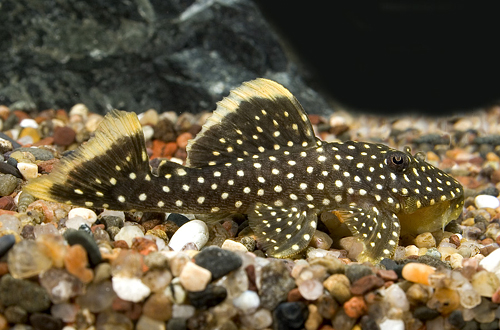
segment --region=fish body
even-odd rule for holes
[[[118,210],[135,210],[205,214],[213,220],[234,213],[247,214],[250,226],[268,255],[284,258],[298,254],[308,246],[316,229],[319,214],[325,211],[335,211],[351,231],[364,245],[364,250],[357,260],[376,262],[393,254],[402,233],[415,234],[443,229],[446,224],[460,215],[463,204],[463,188],[455,179],[428,163],[419,155],[413,156],[409,150],[399,151],[380,144],[351,141],[340,143],[328,143],[318,139],[305,112],[292,94],[278,83],[262,78],[242,84],[222,100],[199,134],[188,145],[187,166],[163,160],[154,174],[150,169],[142,128],[135,114],[115,110],[107,115],[91,140],[69,156],[62,159],[59,166],[49,175],[34,180],[24,189],[36,197],[69,204]]]

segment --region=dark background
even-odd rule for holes
[[[498,51],[499,32],[498,11],[492,2],[450,1],[406,1],[402,0],[361,2],[357,1],[300,2],[257,0],[258,4],[265,16],[278,30],[310,73],[309,80],[317,83],[319,88],[348,107],[380,113],[405,113],[409,111],[433,114],[447,114],[488,105],[497,102],[500,98],[499,79],[500,55]]]

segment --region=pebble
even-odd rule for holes
[[[180,273],[179,278],[180,282],[184,288],[188,291],[200,291],[205,290],[206,287],[211,280],[213,274],[208,270],[190,261],[188,261],[182,269]]]
[[[39,313],[35,313],[31,315],[30,314],[29,320],[30,322],[33,326],[35,330],[61,330],[63,327],[63,321],[53,316],[48,314]]]
[[[345,267],[345,274],[351,283],[355,282],[359,279],[365,276],[374,274],[371,268],[368,266],[361,264],[351,264]]]
[[[379,324],[380,330],[405,330],[405,325],[403,320],[396,319],[392,319],[386,318],[384,321]]]
[[[207,242],[209,237],[209,233],[207,225],[203,221],[199,220],[191,220],[185,224],[180,227],[171,238],[169,243],[169,247],[176,251],[181,251],[184,246],[188,243],[192,242],[197,246],[199,251]]]
[[[342,274],[335,274],[330,276],[323,282],[323,286],[329,291],[332,296],[338,303],[342,304],[351,298],[350,282],[346,275]]]
[[[59,126],[54,129],[53,139],[54,137],[54,144],[57,145],[66,147],[70,145],[75,142],[76,133],[71,127],[65,126],[61,127]]]
[[[476,196],[474,201],[477,208],[490,208],[494,209],[499,207],[500,205],[500,201],[497,197],[489,195],[479,195],[477,196]]]
[[[16,204],[14,198],[13,198],[10,196],[4,196],[0,198],[0,209],[7,210],[15,210],[16,208]]]
[[[176,213],[170,213],[167,218],[167,221],[171,221],[175,223],[176,225],[180,227],[189,222],[191,220],[184,215]]]
[[[208,308],[213,307],[219,304],[226,299],[227,295],[227,291],[224,287],[216,285],[209,284],[204,290],[196,291],[189,291],[187,295],[190,302],[193,307],[198,308]]]
[[[133,243],[134,238],[139,237],[144,237],[144,234],[142,230],[137,226],[132,225],[130,226],[126,226],[122,227],[118,233],[114,236],[115,241],[120,240],[122,240],[126,242],[129,247],[131,247]]]
[[[391,306],[399,309],[404,312],[409,311],[410,307],[410,305],[407,297],[404,291],[399,285],[395,284],[389,287],[384,291],[385,301],[391,305]]]
[[[94,276],[93,270],[87,268],[88,260],[86,251],[82,245],[76,244],[67,248],[66,253],[64,257],[64,261],[65,267],[68,272],[76,277],[86,284],[91,282]]]
[[[434,274],[435,272],[435,268],[424,264],[411,262],[405,265],[402,270],[402,274],[403,278],[409,281],[426,285],[429,285],[429,275]]]
[[[96,222],[97,218],[97,216],[95,212],[89,209],[76,207],[76,208],[71,209],[68,214],[68,219],[70,219],[76,217],[80,217],[84,219],[85,223],[89,225],[90,226]]]
[[[287,303],[282,303],[277,306],[273,313],[273,317],[275,324],[273,329],[282,330],[291,330],[296,329],[298,330],[303,328],[308,316],[308,310],[307,305],[301,302],[285,302]]]
[[[165,322],[153,319],[145,315],[142,315],[139,319],[136,325],[136,330],[165,330],[166,328]]]
[[[362,297],[358,296],[355,296],[346,301],[343,307],[344,308],[344,312],[350,317],[356,319],[367,313],[368,309],[366,303]]]
[[[154,293],[147,299],[143,306],[143,313],[150,318],[155,320],[162,321],[168,321],[172,316],[172,303],[166,295],[162,293]]]
[[[363,295],[368,292],[376,288],[382,287],[385,283],[383,279],[377,276],[373,275],[369,275],[362,277],[354,282],[351,286],[350,290],[353,295]]]
[[[50,308],[50,300],[47,291],[39,285],[31,281],[23,279],[16,279],[8,274],[2,276],[0,280],[0,304],[4,306],[18,306],[30,313],[40,312]]]
[[[5,235],[0,237],[0,258],[6,254],[14,245],[16,241],[16,239],[14,235],[8,234],[10,235]]]
[[[222,249],[234,252],[247,252],[249,251],[246,246],[239,242],[234,241],[229,239],[226,239],[223,243],[221,247]]]
[[[99,264],[102,260],[102,258],[100,250],[92,236],[80,230],[67,229],[64,234],[64,237],[67,241],[69,245],[73,245],[78,244],[84,247],[86,251],[90,265],[93,267]]]
[[[215,246],[208,246],[199,253],[194,257],[194,261],[197,265],[209,270],[211,273],[214,280],[218,279],[232,271],[237,269],[242,266],[242,261],[241,257],[237,254],[231,251],[225,250]]]
[[[313,279],[308,280],[304,281],[298,285],[298,289],[301,295],[304,299],[313,301],[318,299],[323,293],[323,285],[319,280]]]
[[[434,237],[430,232],[426,232],[426,233],[419,234],[414,240],[415,244],[418,248],[431,248],[436,247],[436,241]]]
[[[36,241],[22,240],[10,249],[7,260],[10,273],[13,277],[19,279],[28,278],[39,274],[49,269],[52,265],[52,260],[41,251]]]
[[[472,276],[471,283],[474,289],[478,294],[482,296],[491,298],[500,286],[500,281],[498,277],[493,273],[485,271],[479,271]]]
[[[243,325],[251,329],[265,329],[271,326],[273,322],[273,317],[270,311],[266,309],[261,308],[252,314],[240,316],[240,320]]]
[[[128,278],[124,277],[114,276],[112,279],[112,286],[114,291],[118,297],[126,301],[139,302],[143,300],[150,295],[151,290],[138,278]]]
[[[258,291],[261,301],[261,307],[272,310],[281,302],[286,300],[289,291],[295,287],[295,280],[290,276],[289,271],[283,261],[273,260],[261,268],[261,272],[260,276],[261,278],[259,291]]]
[[[18,184],[18,180],[14,175],[8,174],[0,174],[0,196],[6,196],[12,194],[12,192],[16,189]]]
[[[242,314],[249,314],[254,313],[260,304],[260,299],[258,295],[255,291],[246,290],[237,297],[233,298],[232,302],[235,307],[240,310]]]

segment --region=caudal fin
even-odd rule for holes
[[[119,196],[131,196],[134,192],[134,182],[142,182],[151,180],[151,173],[142,128],[135,113],[114,110],[106,115],[96,132],[94,137],[71,154],[63,158],[51,174],[35,179],[25,187],[25,191],[41,199],[88,207],[99,207],[120,210],[125,210],[135,208]]]

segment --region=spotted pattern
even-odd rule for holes
[[[248,214],[249,224],[261,245],[269,255],[284,258],[298,254],[307,247],[315,232],[320,212],[337,210],[342,215],[340,219],[366,247],[357,260],[375,262],[393,254],[401,234],[439,230],[460,214],[463,204],[463,189],[456,180],[423,160],[420,156],[413,156],[409,150],[399,151],[383,145],[351,141],[340,143],[327,143],[316,139],[306,113],[296,99],[282,85],[263,79],[259,79],[244,84],[222,100],[197,137],[188,144],[188,167],[163,160],[153,175],[150,170],[141,127],[135,115],[116,111],[107,116],[93,140],[62,162],[62,166],[48,177],[37,180],[26,188],[33,194],[42,198],[90,207],[102,207],[120,210],[149,210],[203,214],[208,214],[210,219],[218,219],[235,212]]]

